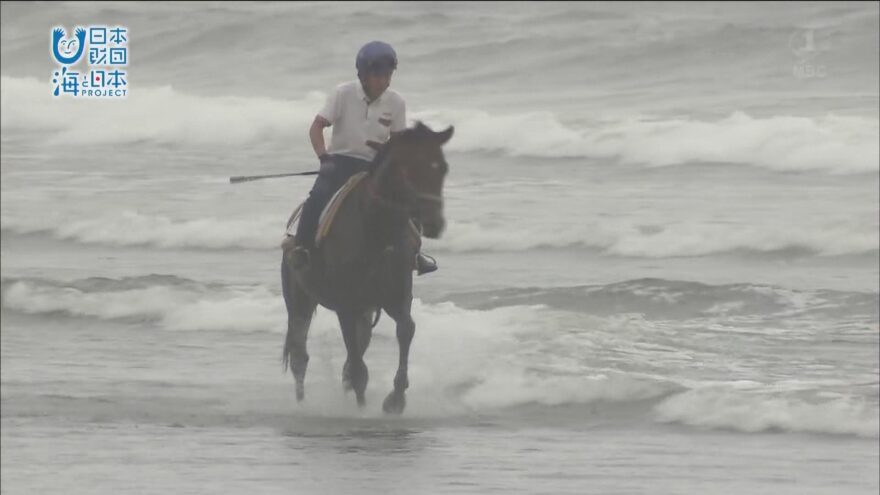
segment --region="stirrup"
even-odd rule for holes
[[[417,253],[416,258],[416,264],[417,274],[420,275],[430,273],[438,269],[436,262],[436,260],[432,257],[421,253]]]

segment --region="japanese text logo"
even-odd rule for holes
[[[63,27],[55,27],[51,32],[51,50],[53,59],[58,65],[54,71],[52,81],[53,86],[52,94],[57,97],[70,96],[77,98],[125,98],[128,94],[128,29],[123,26],[100,26],[77,27],[69,38]],[[87,67],[75,69],[78,63],[87,61]]]

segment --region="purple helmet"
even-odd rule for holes
[[[397,58],[396,53],[390,45],[381,41],[373,41],[364,45],[359,51],[356,58],[356,66],[358,74],[381,73],[389,73],[393,71],[397,68]]]

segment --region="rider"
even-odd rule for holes
[[[375,156],[378,147],[392,135],[404,131],[406,126],[404,100],[396,91],[388,89],[393,71],[397,68],[397,55],[389,44],[379,41],[373,41],[363,46],[357,54],[356,65],[359,80],[340,84],[329,96],[323,108],[319,111],[310,127],[309,134],[312,146],[320,162],[320,172],[302,209],[296,235],[297,246],[293,252],[293,265],[300,266],[308,262],[310,252],[314,246],[320,213],[331,197],[352,175],[366,170]],[[418,252],[416,269],[419,275],[437,270],[436,264]],[[331,143],[328,151],[325,147],[323,128],[333,126]]]

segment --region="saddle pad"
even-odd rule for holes
[[[367,174],[367,172],[361,172],[352,176],[348,180],[332,197],[320,215],[315,243],[319,245],[327,233],[340,207],[348,195]]]
[[[297,227],[297,221],[305,203],[304,200],[293,212],[288,221],[286,227],[285,233],[289,236],[295,236]]]

